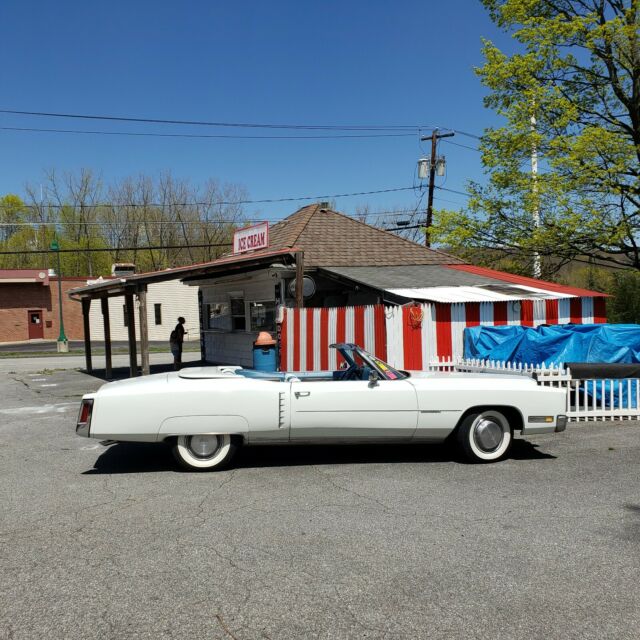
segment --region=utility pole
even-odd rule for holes
[[[421,141],[431,140],[431,155],[429,165],[429,173],[428,202],[426,216],[425,246],[430,247],[431,245],[430,233],[433,217],[433,197],[435,185],[436,166],[437,162],[436,152],[438,139],[455,136],[455,132],[439,133],[439,129],[433,129],[431,136],[422,136]]]

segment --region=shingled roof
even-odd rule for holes
[[[319,204],[312,204],[302,208],[269,229],[270,250],[277,250],[294,247],[303,251],[305,268],[336,266],[383,266],[464,264],[464,261],[445,253],[428,248],[357,220],[339,212],[324,208]]]

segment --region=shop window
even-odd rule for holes
[[[161,305],[160,303],[156,303],[155,302],[154,307],[155,325],[161,325],[162,323],[162,316]]]
[[[236,331],[242,331],[246,330],[245,302],[243,297],[230,297],[231,330]]]
[[[217,302],[215,303],[210,303],[206,305],[206,314],[205,318],[206,324],[206,328],[210,329],[225,330],[230,330],[230,308],[228,303],[224,302]]]
[[[276,327],[275,319],[276,313],[276,308],[275,301],[258,301],[249,303],[250,319],[250,325],[251,331],[275,331]]]

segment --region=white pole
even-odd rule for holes
[[[540,216],[538,194],[538,185],[537,181],[538,167],[538,161],[537,146],[534,139],[532,144],[531,157],[531,168],[533,184],[532,183],[532,190],[534,203],[533,216],[534,225],[537,229],[540,225]],[[534,278],[541,278],[541,263],[540,254],[536,251],[534,255],[533,274]],[[536,119],[534,113],[531,116],[531,130],[534,134],[536,130]]]

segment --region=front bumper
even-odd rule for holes
[[[556,416],[554,421],[553,416],[529,416],[527,421],[524,426],[522,432],[522,436],[531,435],[547,434],[565,431],[568,419],[566,415],[561,414]],[[542,418],[547,418],[546,422],[542,422]]]

